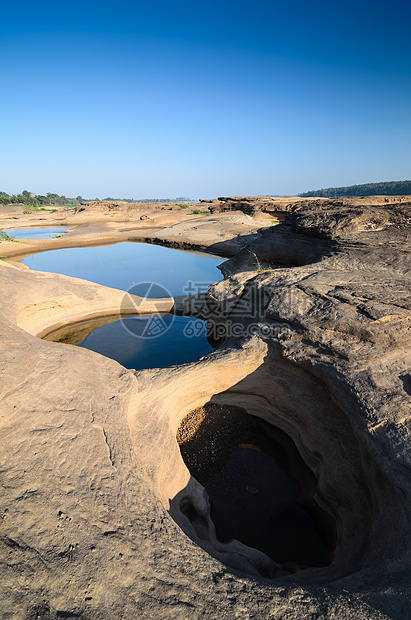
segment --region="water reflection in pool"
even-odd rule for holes
[[[7,234],[17,239],[27,239],[36,238],[34,239],[53,238],[59,236],[66,232],[69,228],[57,227],[32,227],[28,228],[24,228],[12,229],[6,230]]]
[[[80,278],[122,290],[127,290],[132,286],[141,282],[151,282],[159,284],[169,291],[170,295],[182,295],[187,287],[196,292],[221,279],[221,274],[217,267],[224,259],[207,253],[178,250],[150,244],[129,242],[121,242],[114,245],[93,247],[67,248],[38,253],[24,258],[21,262],[35,270],[53,272]]]
[[[164,367],[194,361],[214,350],[205,338],[206,323],[197,319],[168,315],[153,315],[155,316],[133,317],[127,318],[99,327],[87,336],[78,346],[100,353],[117,361],[127,368],[142,369],[157,367]]]
[[[25,258],[22,262],[34,270],[55,272],[80,278],[123,290],[132,289],[132,293],[152,297],[174,296],[205,291],[210,284],[221,279],[221,273],[216,267],[224,259],[210,254],[184,251],[143,243],[122,242],[115,245],[95,247],[62,249],[39,253]],[[165,367],[197,360],[213,350],[206,338],[206,323],[197,319],[167,315],[157,315],[149,317],[131,317],[101,325],[101,321],[94,324],[69,327],[70,335],[58,333],[46,339],[77,344],[116,360],[127,368],[140,369],[154,367]],[[146,285],[153,282],[153,286]]]

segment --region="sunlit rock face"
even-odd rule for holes
[[[99,300],[110,311],[118,304],[117,293],[63,276],[31,273],[0,262],[2,299],[1,470],[3,488],[1,520],[1,586],[4,617],[28,617],[141,618],[165,617],[186,618],[236,617],[377,619],[404,618],[409,607],[410,541],[410,412],[411,408],[410,205],[404,202],[395,205],[363,207],[314,200],[308,205],[297,206],[281,225],[262,231],[258,240],[222,265],[227,279],[213,286],[197,309],[224,342],[214,353],[199,361],[176,367],[135,372],[92,352],[67,345],[40,340],[33,335],[55,323],[70,322],[70,300],[77,316],[98,313]],[[317,564],[256,547],[257,538],[238,540],[213,513],[216,503],[227,499],[216,476],[232,464],[237,448],[263,454],[276,443],[294,445],[294,456],[287,454],[288,468],[300,487],[301,502],[319,522],[327,557]],[[186,417],[206,405],[251,415],[270,447],[265,449],[254,439],[242,437],[232,455],[210,477],[197,479],[184,462],[177,439]],[[268,491],[258,476],[244,481],[255,498]],[[241,465],[236,461],[225,477],[236,476]],[[185,301],[180,299],[173,304],[176,311],[184,313]]]

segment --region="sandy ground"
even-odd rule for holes
[[[62,237],[42,239],[20,239],[12,241],[1,241],[0,246],[0,258],[12,258],[15,262],[30,254],[51,249],[110,244],[122,241],[151,241],[179,247],[185,247],[190,244],[183,230],[190,229],[190,237],[193,237],[193,228],[197,229],[196,222],[201,224],[202,228],[196,239],[197,243],[191,243],[192,247],[206,248],[216,242],[227,241],[237,236],[255,232],[260,228],[271,224],[266,218],[260,221],[249,217],[239,212],[218,214],[217,216],[192,214],[192,209],[183,209],[173,206],[162,206],[142,205],[139,209],[123,211],[111,211],[103,209],[87,209],[76,213],[74,209],[59,208],[53,213],[49,211],[40,211],[27,214],[23,213],[24,207],[18,206],[0,207],[0,230],[6,231],[15,228],[59,226],[71,228]],[[167,239],[161,240],[161,231],[167,231]],[[179,225],[174,235],[172,228]],[[226,253],[230,256],[235,251]],[[211,229],[207,230],[209,222]]]

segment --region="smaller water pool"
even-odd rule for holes
[[[46,338],[47,340],[72,344],[94,351],[117,361],[127,368],[139,370],[156,367],[161,368],[195,361],[213,351],[213,348],[206,339],[206,322],[199,319],[164,314],[151,315],[125,318],[101,325],[101,318],[58,330]]]
[[[114,359],[126,367],[138,370],[157,367],[162,368],[194,361],[214,350],[206,339],[206,323],[197,319],[170,315],[154,315],[148,316],[126,318],[107,325],[103,325],[87,336],[78,346],[92,350]]]
[[[32,227],[26,228],[11,229],[4,231],[9,235],[17,239],[25,239],[36,238],[34,239],[51,238],[60,235],[66,232],[70,228],[56,227]]]

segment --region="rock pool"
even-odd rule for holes
[[[150,244],[127,242],[122,242],[115,245],[52,250],[31,255],[20,261],[34,270],[50,271],[87,280],[147,297],[163,297],[204,292],[210,284],[221,279],[221,274],[217,267],[224,259],[207,253],[178,250]],[[126,318],[103,325],[96,324],[95,329],[79,341],[74,327],[71,331],[71,339],[63,340],[95,351],[114,359],[126,367],[138,369],[154,367],[164,367],[196,360],[213,350],[206,338],[205,322],[196,319],[166,315],[155,315],[148,317],[134,317]],[[57,333],[49,339],[59,340],[61,336]]]

